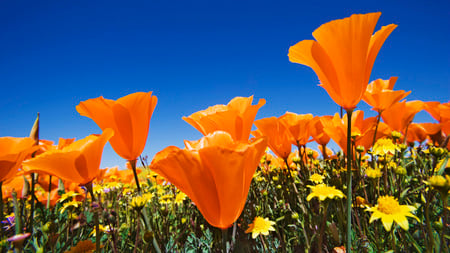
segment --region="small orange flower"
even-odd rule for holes
[[[327,115],[325,116],[315,116],[310,124],[310,131],[311,135],[316,142],[320,145],[327,145],[330,140],[330,137],[323,131],[324,125],[321,121],[330,121],[333,117],[334,116]]]
[[[310,133],[310,129],[309,125],[313,118],[313,114],[298,114],[290,112],[287,112],[283,115],[279,119],[288,129],[292,136],[292,144],[298,146],[302,146],[306,145],[309,141]]]
[[[17,173],[20,166],[22,162],[27,156],[36,151],[38,147],[34,145],[35,141],[31,138],[0,137],[0,182],[3,182],[14,177]]]
[[[227,228],[235,222],[243,210],[247,197],[251,181],[267,145],[265,138],[258,138],[249,143],[235,141],[229,133],[222,131],[217,131],[204,137],[198,141],[185,141],[186,149],[181,149],[174,146],[168,147],[156,154],[150,166],[151,170],[161,175],[176,186],[191,199],[208,222],[213,226],[221,228]]]
[[[255,137],[266,136],[268,140],[268,146],[276,155],[284,160],[286,160],[291,152],[292,145],[293,139],[287,127],[283,124],[281,120],[275,117],[261,119],[254,122],[258,129],[252,133]]]
[[[368,85],[365,94],[364,92],[363,100],[373,108],[371,109],[380,113],[386,109],[390,107],[397,102],[401,100],[411,93],[411,91],[407,92],[402,90],[394,91],[392,90],[398,77],[392,77],[388,80],[378,79],[372,82]]]
[[[341,120],[337,112],[331,121],[323,120],[322,122],[324,125],[324,130],[340,147],[346,155],[347,139],[347,128],[348,124],[347,119],[346,113]],[[361,140],[366,140],[365,135],[371,130],[375,127],[376,119],[375,117],[371,117],[364,119],[364,111],[356,111],[352,113],[352,137],[354,138],[356,147],[363,144],[358,142]],[[368,141],[364,141],[364,146],[367,146]],[[371,143],[372,139],[371,138],[367,138]],[[371,136],[373,139],[373,132]]]
[[[253,96],[247,97],[237,97],[233,99],[226,105],[217,105],[210,107],[205,110],[197,112],[187,117],[183,117],[183,119],[194,127],[204,135],[207,135],[219,130],[228,132],[236,140],[247,142],[249,138],[254,119],[258,111],[265,103],[265,99],[260,99],[257,105],[252,105]]]
[[[150,122],[152,115],[157,103],[157,96],[152,96],[152,92],[137,92],[118,99],[117,101],[106,99],[102,97],[87,100],[80,103],[76,108],[80,115],[88,117],[95,121],[99,127],[103,130],[110,128],[114,131],[114,136],[109,140],[112,147],[119,156],[129,161],[137,159],[144,149],[148,135]]]
[[[109,139],[114,135],[113,130],[109,129],[105,129],[101,135],[91,135],[83,139],[77,141],[67,146],[61,150],[56,150],[48,151],[32,159],[28,160],[23,163],[23,169],[28,172],[34,172],[50,174],[62,179],[74,182],[80,185],[85,185],[93,180],[98,175],[101,158],[104,146]]]
[[[424,108],[433,118],[442,123],[443,122],[450,121],[450,102],[446,103],[434,102],[426,102],[424,106]]]
[[[384,42],[390,34],[397,26],[393,24],[383,27],[373,35],[374,30],[381,13],[356,14],[346,18],[332,21],[322,25],[313,32],[313,37],[317,40],[305,40],[301,41],[289,49],[289,61],[305,65],[311,67],[316,73],[321,82],[321,86],[326,90],[332,99],[346,110],[355,108],[362,98],[368,84],[375,59]]]
[[[424,103],[421,101],[415,100],[417,101],[411,101],[407,102],[405,101],[399,102],[395,104],[388,109],[385,110],[381,115],[384,122],[393,130],[400,132],[404,134],[407,126],[411,123],[415,115],[419,112],[424,108]]]

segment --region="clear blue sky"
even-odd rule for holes
[[[382,12],[377,28],[393,23],[398,25],[381,49],[373,69],[371,80],[399,76],[395,89],[412,90],[409,100],[449,102],[450,92],[450,1],[354,1],[177,1],[114,1],[70,0],[38,1],[2,0],[0,4],[0,136],[27,137],[37,112],[41,112],[41,138],[57,141],[59,137],[78,139],[101,131],[93,121],[78,114],[74,108],[80,101],[101,96],[112,100],[136,91],[153,91],[159,101],[152,119],[145,154],[150,157],[168,145],[183,146],[183,139],[194,140],[202,135],[180,118],[212,105],[226,103],[234,97],[254,95],[256,99],[265,98],[268,103],[258,113],[257,118],[279,116],[288,111],[318,115],[334,114],[338,108],[323,89],[317,86],[318,80],[311,68],[289,62],[287,55],[289,47],[304,39],[312,39],[311,33],[322,24],[331,20],[350,16],[355,13]],[[124,166],[123,160],[115,154],[108,144],[104,152],[102,166]],[[433,121],[426,112],[418,113],[417,121]],[[358,106],[370,116],[375,116],[362,101]]]

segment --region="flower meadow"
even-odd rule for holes
[[[320,80],[320,84],[342,111],[332,115],[318,116],[288,112],[281,116],[255,120],[259,109],[265,105],[265,99],[254,102],[252,97],[236,97],[226,104],[211,106],[182,119],[204,135],[200,140],[184,141],[185,148],[169,146],[157,153],[151,160],[143,154],[152,115],[159,99],[151,92],[137,92],[115,100],[99,97],[80,102],[75,109],[82,116],[90,118],[101,130],[101,134],[93,134],[79,140],[61,138],[57,144],[39,137],[39,114],[28,138],[0,137],[0,162],[1,214],[0,245],[2,252],[312,252],[449,252],[448,198],[450,190],[449,138],[450,134],[450,103],[418,101],[408,101],[407,96],[414,91],[393,90],[397,78],[371,80],[371,71],[379,50],[397,26],[393,24],[374,30],[381,13],[356,14],[323,24],[313,32],[314,40],[303,40],[289,48],[289,61],[310,67]],[[103,149],[107,141],[127,165],[127,169],[100,168]],[[423,110],[427,111],[438,123],[413,123],[414,115]],[[378,116],[368,118],[356,107],[361,100],[371,106]],[[341,150],[331,150],[327,146],[332,139]],[[317,144],[317,149],[310,148],[312,142]]]

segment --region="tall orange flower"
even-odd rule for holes
[[[342,120],[337,112],[331,121],[327,120],[321,120],[324,125],[324,129],[325,133],[331,137],[341,148],[347,155],[346,149],[347,145],[347,128],[348,124],[347,119],[347,115],[344,115]],[[353,127],[352,136],[355,141],[355,145],[360,145],[359,141],[363,139],[366,134],[375,127],[376,119],[375,117],[371,117],[364,119],[364,111],[356,111],[352,114],[351,123]]]
[[[450,102],[446,103],[442,103],[434,101],[432,102],[426,102],[424,106],[424,110],[426,110],[433,118],[442,123],[445,122],[450,121]]]
[[[19,168],[26,157],[32,153],[37,150],[37,146],[34,147],[35,141],[31,138],[0,137],[0,182],[3,182],[14,177],[17,173]]]
[[[293,138],[292,139],[292,144],[298,146],[298,147],[306,145],[308,143],[310,136],[310,130],[309,125],[313,118],[313,114],[298,114],[290,112],[287,112],[283,115],[279,119],[288,129]]]
[[[381,115],[383,120],[391,129],[405,134],[406,128],[412,121],[415,115],[419,112],[424,108],[424,103],[421,101],[415,100],[417,101],[411,101],[407,102],[405,101],[399,102],[395,104],[388,109],[385,110]]]
[[[80,115],[88,117],[95,121],[103,131],[108,128],[114,129],[114,136],[109,140],[112,147],[118,155],[127,160],[136,160],[142,152],[145,146],[149,130],[150,121],[157,102],[157,96],[152,96],[152,92],[137,92],[118,99],[117,101],[112,100],[101,97],[84,101],[79,104],[76,108]]]
[[[346,110],[354,109],[362,98],[368,84],[375,59],[384,42],[390,34],[397,26],[393,24],[383,27],[373,35],[376,24],[381,14],[381,13],[356,14],[346,18],[332,21],[322,25],[313,32],[313,37],[317,40],[304,40],[289,48],[289,61],[305,65],[311,67],[316,73],[321,82],[321,86],[326,90],[332,99]]]
[[[332,120],[333,116],[329,115],[325,115],[327,116],[315,116],[310,124],[310,131],[311,135],[316,142],[320,145],[323,146],[327,145],[330,140],[330,137],[323,131],[324,125],[321,121],[327,121]]]
[[[76,141],[60,150],[50,150],[32,159],[23,162],[23,169],[28,172],[34,172],[50,174],[62,179],[77,183],[80,185],[85,185],[91,182],[98,175],[103,149],[105,144],[114,134],[112,129],[105,129],[101,135],[91,135],[83,139]]]
[[[197,112],[187,117],[183,117],[183,120],[190,124],[204,135],[207,135],[219,130],[228,132],[236,140],[247,142],[249,138],[253,122],[259,109],[265,104],[265,99],[260,99],[257,105],[252,105],[253,96],[247,97],[237,97],[233,99],[226,105],[217,105],[210,107],[205,110]]]
[[[411,91],[407,92],[403,90],[398,90],[396,91],[392,90],[398,77],[392,77],[388,80],[378,79],[372,82],[368,85],[363,97],[363,100],[373,108],[371,109],[380,113],[401,100],[411,93]]]
[[[249,143],[235,141],[228,132],[218,131],[204,137],[198,141],[185,141],[185,150],[172,146],[168,147],[156,154],[151,164],[150,169],[163,176],[191,198],[207,221],[213,226],[221,228],[229,228],[237,219],[243,210],[252,178],[266,147],[267,143],[266,138],[258,138]]]
[[[276,155],[284,160],[286,160],[291,152],[292,145],[293,139],[287,127],[283,124],[281,120],[275,117],[271,117],[269,118],[264,118],[256,121],[253,123],[257,126],[257,130],[252,132],[255,137],[266,136],[268,140],[268,146]]]

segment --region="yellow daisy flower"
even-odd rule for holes
[[[146,204],[148,201],[147,197],[143,196],[136,196],[131,199],[130,206],[135,209],[138,210],[142,209]]]
[[[60,199],[59,198],[57,202],[62,202],[70,198],[73,198],[77,196],[79,196],[82,194],[73,191],[69,191],[63,194],[62,195]]]
[[[64,203],[60,210],[60,213],[62,213],[67,209],[71,207],[73,207],[78,208],[82,203],[82,202],[74,200],[71,200],[71,201]]]
[[[430,177],[429,177],[427,181],[424,182],[432,187],[445,195],[446,195],[450,189],[450,177],[449,175],[445,175],[445,177],[441,175],[434,175]]]
[[[374,179],[378,178],[382,176],[382,171],[379,169],[367,168],[365,171],[366,175],[370,178]]]
[[[400,205],[398,201],[394,197],[390,196],[382,196],[378,198],[377,205],[366,210],[367,211],[373,212],[370,218],[370,223],[376,220],[381,218],[381,220],[386,231],[390,231],[394,220],[399,226],[405,230],[408,230],[409,226],[408,221],[406,217],[410,217],[414,218],[418,221],[420,220],[414,215],[411,212],[416,210],[416,208],[412,206],[404,205]]]
[[[319,198],[320,201],[324,201],[327,197],[328,198],[332,199],[336,197],[338,198],[342,198],[346,196],[341,191],[337,189],[336,190],[334,186],[328,186],[324,184],[318,184],[320,185],[312,186],[308,185],[307,187],[311,188],[312,192],[307,196],[307,201],[309,201],[313,198],[315,197]]]
[[[373,147],[373,154],[383,156],[386,154],[395,154],[396,149],[397,150],[400,151],[400,149],[393,143],[391,139],[386,138],[382,138],[377,141]]]
[[[258,235],[262,234],[263,235],[268,235],[270,230],[271,231],[275,231],[275,228],[272,226],[276,223],[272,221],[271,221],[267,218],[256,216],[252,224],[250,224],[248,229],[244,232],[247,233],[252,233],[252,238],[255,239]]]
[[[179,191],[176,196],[174,201],[176,205],[177,204],[182,204],[183,202],[186,198],[187,197],[186,194],[180,191]]]
[[[315,173],[316,174],[311,175],[309,180],[317,184],[323,183],[324,176],[323,176],[319,174]]]

